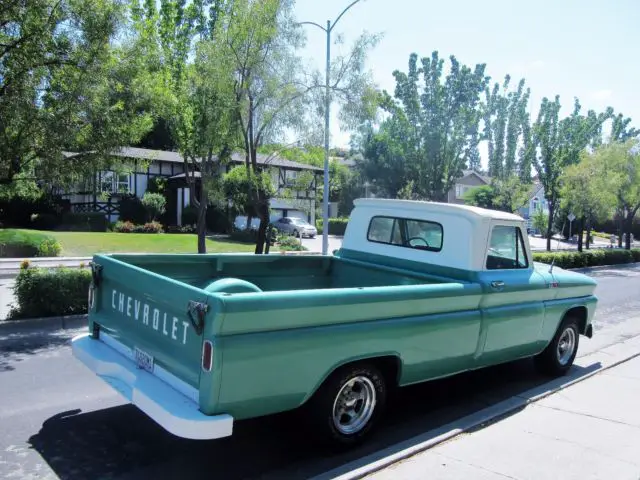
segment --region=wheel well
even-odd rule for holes
[[[399,357],[392,355],[386,355],[384,356],[366,358],[353,361],[340,365],[332,374],[339,370],[348,366],[351,366],[359,364],[369,364],[378,368],[386,380],[389,387],[394,387],[398,385],[401,368],[401,363]]]
[[[576,318],[577,321],[578,319],[579,331],[582,335],[586,333],[587,311],[586,307],[582,306],[572,308],[565,313],[565,318],[570,317]]]

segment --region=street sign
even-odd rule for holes
[[[576,216],[572,213],[570,213],[567,218],[568,218],[569,221],[572,222],[576,219]]]

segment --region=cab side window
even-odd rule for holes
[[[520,228],[513,226],[495,226],[492,231],[487,255],[486,266],[487,270],[510,269],[523,269],[528,268],[529,264],[527,256],[522,232]]]

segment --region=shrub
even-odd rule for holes
[[[3,219],[3,223],[8,226],[26,228],[32,228],[32,216],[35,214],[47,214],[58,215],[62,210],[60,197],[40,193],[35,197],[28,197],[14,196],[10,198],[3,198],[0,202],[0,215]]]
[[[61,219],[58,215],[51,213],[37,213],[31,215],[31,228],[38,230],[54,230],[60,223]]]
[[[10,258],[21,257],[52,257],[59,256],[62,251],[62,248],[59,242],[51,236],[37,232],[14,230],[5,230],[0,233],[0,257]]]
[[[134,232],[139,233],[163,233],[163,227],[161,223],[156,221],[146,222],[144,225],[139,225],[134,228]]]
[[[135,230],[135,225],[130,221],[117,221],[113,228],[114,232],[121,233],[131,233]]]
[[[186,225],[178,226],[175,225],[167,227],[167,233],[178,234],[184,233],[187,234],[192,234],[197,232],[197,230],[196,225]]]
[[[631,263],[640,261],[640,249],[625,250],[623,249],[600,249],[580,252],[533,252],[533,260],[540,263],[551,264],[555,257],[555,265],[559,267],[568,269]]]
[[[156,221],[148,222],[140,225],[136,225],[129,221],[121,222],[123,221],[119,221],[114,225],[113,230],[118,233],[163,233],[163,228],[162,224]]]
[[[140,199],[134,195],[126,195],[119,200],[119,220],[124,222],[128,221],[137,224],[143,224],[147,219],[147,210]]]
[[[287,235],[282,235],[277,238],[277,249],[281,251],[306,251],[309,249],[301,244],[299,240],[291,236]]]
[[[37,257],[56,257],[60,255],[62,251],[62,246],[58,241],[53,238],[47,238],[42,241],[38,246]]]
[[[181,225],[192,225],[197,224],[198,209],[191,204],[183,209],[181,216]]]
[[[158,217],[164,214],[166,209],[166,198],[162,194],[158,193],[152,193],[148,192],[143,195],[142,201],[142,205],[144,206],[151,221],[155,221]]]
[[[348,218],[329,218],[329,225],[328,234],[333,235],[338,235],[340,236],[344,235],[348,221]],[[316,222],[316,227],[319,234],[323,233],[323,222],[322,218],[318,218]]]
[[[63,215],[61,224],[59,230],[76,231],[107,232],[109,223],[105,214],[101,212],[71,212]]]
[[[87,269],[60,268],[42,269],[37,267],[21,269],[16,279],[14,290],[17,305],[10,311],[9,318],[23,318],[57,316],[63,315],[84,314],[88,312],[88,290],[91,280],[91,272]]]
[[[247,229],[243,230],[235,230],[231,232],[230,237],[231,240],[244,243],[255,244],[257,240],[258,231],[254,229]],[[275,229],[271,229],[271,246],[277,241],[277,233]],[[270,232],[268,228],[267,233]]]

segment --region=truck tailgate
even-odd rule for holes
[[[89,321],[91,329],[131,349],[133,356],[139,367],[149,371],[159,370],[168,372],[195,389],[198,389],[203,338],[198,327],[200,323],[204,325],[206,308],[206,295],[202,291],[188,285],[106,256],[95,256],[94,261],[94,301],[89,310]]]

